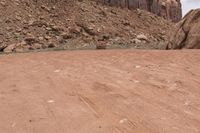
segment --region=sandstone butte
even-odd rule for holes
[[[182,16],[182,8],[180,0],[96,0],[99,2],[107,5],[116,6],[124,8],[135,9],[141,9],[149,11],[162,17],[166,19],[171,20],[174,22],[177,22],[181,20]]]

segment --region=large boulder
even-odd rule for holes
[[[192,10],[177,24],[175,29],[173,29],[171,33],[171,37],[169,42],[166,48],[167,49],[184,49],[182,48],[191,49],[200,49],[200,9],[195,9],[197,10]]]
[[[118,6],[123,8],[136,9],[141,9],[146,10],[153,13],[165,18],[166,19],[174,21],[172,22],[177,22],[181,20],[182,16],[182,8],[180,0],[96,0],[104,4],[105,4],[113,6]]]

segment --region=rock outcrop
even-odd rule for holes
[[[123,8],[136,9],[141,9],[149,11],[160,16],[165,18],[166,19],[172,20],[173,22],[177,22],[181,20],[182,16],[182,11],[181,4],[180,0],[96,0],[104,4],[110,5],[113,6],[118,6]]]
[[[166,49],[184,49],[182,48],[191,49],[200,49],[200,9],[195,9],[197,10],[192,10],[177,24],[176,29],[172,31],[172,35]]]

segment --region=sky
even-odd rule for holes
[[[189,11],[192,10],[190,9],[200,8],[200,0],[182,0],[183,16],[184,15]]]

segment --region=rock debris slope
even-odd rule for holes
[[[0,3],[0,12],[5,12],[0,14],[0,51],[7,52],[19,52],[23,51],[53,48],[92,48],[96,45],[106,45],[110,47],[114,46],[119,47],[149,48],[153,48],[162,49],[166,47],[162,42],[166,42],[168,37],[167,34],[173,24],[156,15],[150,13],[142,10],[131,10],[108,6],[96,3],[96,1],[88,0],[62,0],[56,1],[42,0],[38,1],[16,0],[2,0]]]

